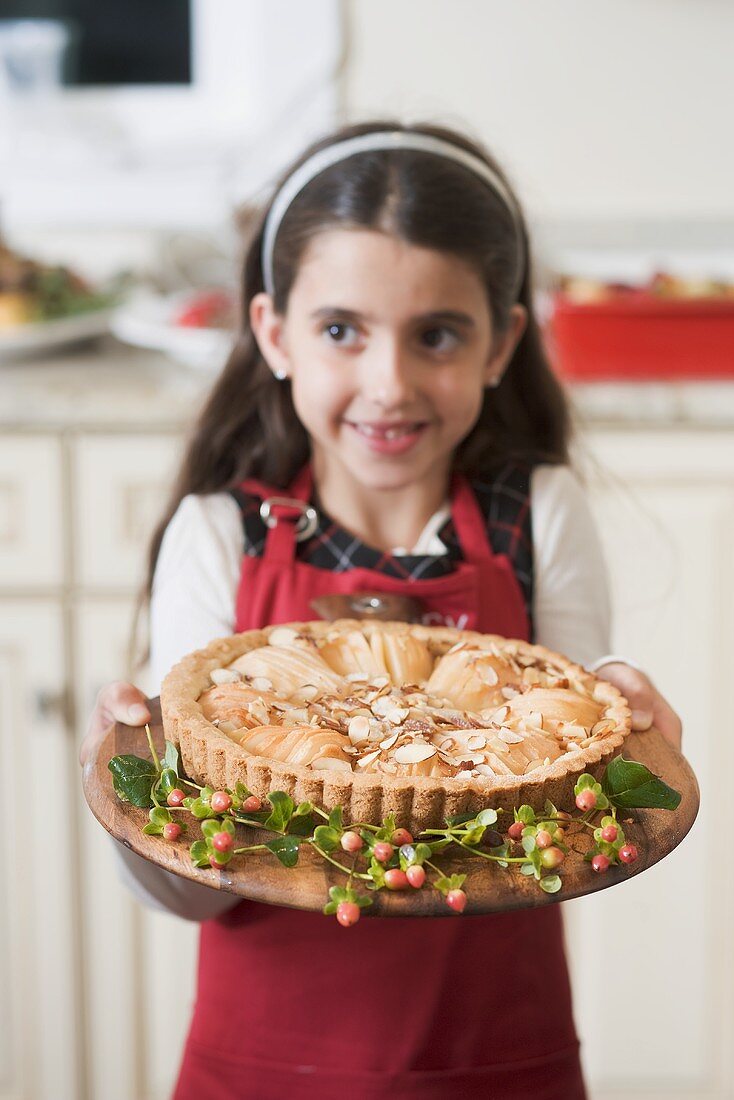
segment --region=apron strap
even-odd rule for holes
[[[268,528],[264,554],[269,560],[286,564],[295,561],[295,543],[312,535],[318,524],[318,513],[309,503],[313,486],[311,463],[306,462],[282,496],[272,495],[272,490],[263,483],[253,479],[243,482],[242,488],[263,497],[260,513]],[[475,564],[494,557],[487,532],[485,519],[467,478],[462,474],[454,472],[451,478],[451,508],[452,518],[464,560]]]

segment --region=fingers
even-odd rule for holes
[[[666,741],[680,753],[682,747],[682,722],[678,715],[663,697],[659,695],[655,711],[654,722]]]
[[[135,726],[141,726],[150,721],[151,716],[146,697],[140,690],[133,685],[122,681],[117,681],[103,687],[98,694],[85,737],[80,746],[79,759],[82,766],[86,763],[94,748],[99,745],[110,726],[115,722],[121,722]]]
[[[654,724],[669,744],[680,752],[682,741],[682,724],[679,717],[664,697],[660,694],[646,675],[620,662],[612,662],[599,668],[596,674],[614,684],[622,693],[628,701],[631,711],[631,728],[636,731],[645,731]]]

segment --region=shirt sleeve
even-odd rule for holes
[[[537,642],[587,667],[610,652],[611,608],[608,572],[601,543],[586,492],[570,467],[562,465],[541,465],[534,468],[531,477],[531,505],[534,564],[534,595],[533,608]]]
[[[236,503],[227,493],[184,497],[165,532],[155,570],[150,609],[150,657],[148,677],[150,694],[157,694],[162,680],[173,665],[188,653],[234,631],[235,607],[244,543],[241,515]],[[239,904],[242,899],[172,874],[114,841],[120,879],[143,904],[196,921],[210,919]]]

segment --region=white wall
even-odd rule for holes
[[[413,121],[430,117],[463,126],[486,142],[507,167],[532,217],[545,220],[682,219],[734,223],[734,143],[731,138],[734,97],[734,4],[725,0],[461,0],[346,0],[350,56],[344,82],[345,110],[351,120],[383,111]]]

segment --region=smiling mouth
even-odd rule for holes
[[[360,433],[370,438],[391,440],[415,433],[418,430],[427,426],[427,422],[420,421],[412,422],[403,422],[392,425],[345,421]]]

